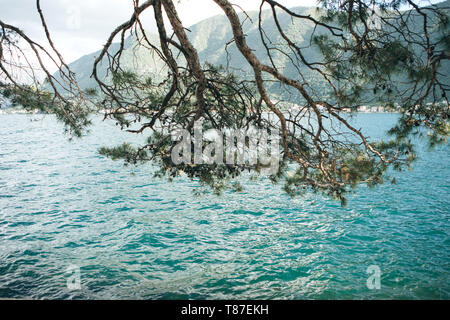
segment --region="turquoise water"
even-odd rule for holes
[[[374,189],[360,188],[358,195],[350,196],[347,208],[324,198],[307,194],[303,197],[291,199],[269,183],[251,182],[243,193],[195,198],[191,193],[196,184],[182,179],[172,183],[152,178],[150,166],[126,167],[97,155],[96,151],[99,146],[120,144],[126,138],[111,124],[95,125],[90,136],[70,142],[61,134],[62,128],[51,116],[1,115],[0,120],[0,298],[86,299],[204,299],[250,298],[271,299],[450,299],[450,188],[449,145],[444,145],[431,152],[422,151],[413,171],[398,176],[396,185],[388,184]],[[374,138],[394,123],[396,116],[388,114],[365,114],[356,119]],[[366,268],[375,264],[381,269],[381,290],[368,290]],[[81,290],[69,290],[66,285],[69,265],[80,266]]]

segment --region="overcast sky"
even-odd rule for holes
[[[41,0],[41,5],[54,41],[58,50],[62,53],[67,63],[71,62],[86,54],[99,50],[105,43],[107,38],[113,29],[130,18],[133,10],[133,0]],[[41,43],[46,43],[34,0],[0,0],[0,20],[12,24],[22,29],[33,39]],[[223,14],[222,10],[211,0],[174,0],[179,14],[185,26],[189,26],[209,17],[219,14]],[[277,0],[282,4],[288,7],[301,6],[313,6],[317,5],[317,0]],[[233,0],[232,2],[237,4],[246,10],[257,10],[262,0]],[[141,17],[145,28],[154,32],[156,28],[151,8]],[[429,0],[421,0],[422,4],[429,3]],[[434,4],[441,0],[431,0]]]
[[[58,50],[62,53],[66,61],[70,62],[84,55],[98,50],[103,46],[112,30],[120,24],[129,19],[133,11],[133,0],[41,0],[41,5],[54,41]],[[45,42],[45,38],[36,8],[35,0],[0,0],[0,19],[5,22],[19,27],[31,37],[39,42]],[[211,0],[175,0],[180,17],[185,25],[189,26],[209,17],[223,13],[219,7]],[[316,0],[280,0],[279,2],[289,7],[298,6],[312,6],[316,5]],[[260,0],[233,0],[245,10],[255,10],[259,8]],[[145,28],[155,32],[155,25],[151,7],[142,17]]]

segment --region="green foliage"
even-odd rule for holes
[[[86,88],[84,91],[85,94],[89,96],[94,96],[98,95],[98,89],[96,88]]]
[[[134,147],[128,143],[123,143],[122,145],[115,147],[109,148],[103,147],[98,150],[99,154],[110,158],[113,160],[124,160],[125,164],[130,163],[136,164],[139,162],[144,162],[147,158],[147,152],[144,150],[140,150]]]
[[[90,111],[81,105],[81,102],[74,99],[61,100],[52,93],[48,91],[37,89],[35,87],[26,85],[20,86],[9,85],[0,88],[0,95],[10,100],[11,104],[15,106],[20,106],[29,111],[38,111],[42,113],[47,113],[56,115],[57,119],[64,123],[67,132],[79,137],[83,134],[83,130],[91,124],[89,117]]]
[[[48,113],[47,112],[51,111],[52,99],[52,95],[50,92],[40,91],[37,90],[33,87],[29,86],[25,86],[20,88],[13,86],[7,86],[0,89],[0,94],[6,98],[10,100],[13,105],[19,105],[28,110],[32,110],[36,109],[42,112]]]

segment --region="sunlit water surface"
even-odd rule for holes
[[[128,167],[98,156],[97,148],[122,143],[126,137],[111,123],[96,124],[88,137],[70,142],[62,133],[61,126],[50,116],[2,115],[0,119],[0,298],[89,299],[224,299],[231,298],[248,299],[401,299],[450,299],[450,186],[449,145],[443,145],[430,152],[422,150],[413,170],[397,176],[397,185],[388,184],[372,189],[361,187],[356,195],[350,197],[347,208],[341,208],[339,203],[309,194],[292,200],[278,187],[266,182],[254,182],[247,185],[243,193],[228,193],[220,197],[209,195],[195,198],[192,191],[198,184],[182,179],[171,183],[153,178],[150,166]],[[372,137],[379,136],[395,122],[396,115],[384,114],[358,115],[356,120]],[[381,271],[381,290],[369,290],[365,282],[369,276],[366,272],[369,265],[378,265]],[[69,290],[67,267],[80,266],[81,290]]]

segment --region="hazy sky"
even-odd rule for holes
[[[84,55],[99,50],[105,43],[107,38],[113,29],[130,18],[133,10],[133,0],[41,0],[41,5],[57,49],[62,53],[65,58],[66,62],[70,62]],[[45,38],[36,8],[35,0],[0,0],[0,20],[17,26],[23,30],[33,39],[41,43],[46,43]],[[209,17],[224,13],[212,0],[174,0],[177,6],[178,12],[185,26],[189,26]],[[317,4],[317,0],[277,0],[282,4],[288,7],[301,6],[313,6]],[[257,10],[262,0],[233,0],[232,2],[237,4],[246,10]],[[151,7],[142,17],[145,28],[152,31],[156,29]],[[429,3],[429,0],[423,0],[422,4]],[[434,3],[441,0],[430,0]]]
[[[107,38],[114,28],[130,18],[133,10],[132,0],[41,0],[41,5],[54,41],[57,47],[69,63],[83,55],[99,50],[104,44]],[[0,20],[18,26],[34,39],[41,42],[45,42],[45,38],[36,8],[35,0],[0,0]],[[224,12],[211,0],[175,0],[180,17],[185,25],[189,26],[207,18]],[[279,0],[279,2],[289,7],[298,6],[312,6],[316,5],[316,0]],[[261,0],[234,0],[233,2],[239,5],[246,10],[255,10],[259,8]],[[155,26],[151,7],[142,17],[145,28],[154,31]]]

